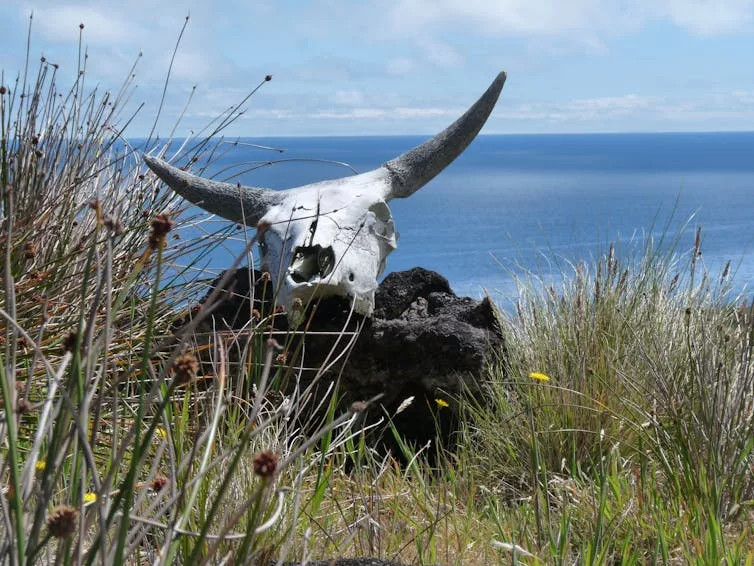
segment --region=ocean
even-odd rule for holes
[[[579,261],[591,262],[616,241],[620,253],[636,254],[648,237],[672,239],[680,234],[675,250],[679,255],[693,248],[696,227],[702,227],[702,259],[711,273],[718,274],[730,259],[734,272],[734,291],[750,295],[754,278],[754,133],[654,133],[650,134],[480,135],[454,163],[411,198],[393,200],[390,205],[400,235],[398,247],[388,258],[388,272],[419,266],[437,271],[446,277],[457,294],[479,297],[488,292],[503,306],[516,296],[515,278],[530,273],[555,283]],[[233,179],[248,185],[285,188],[352,174],[351,169],[328,161],[344,162],[359,172],[368,171],[426,140],[423,136],[380,137],[244,138],[236,145],[226,143],[212,169],[222,179]],[[240,241],[213,255],[211,268],[230,264],[232,257],[244,248]],[[249,143],[286,149],[283,154],[253,147]],[[260,168],[267,161],[288,160]]]

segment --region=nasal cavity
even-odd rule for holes
[[[335,260],[333,249],[329,246],[324,248],[319,245],[313,246],[300,246],[295,249],[289,272],[294,282],[299,283],[310,281],[317,276],[321,279],[330,275],[334,268]]]

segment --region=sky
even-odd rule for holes
[[[486,125],[484,133],[550,133],[754,130],[754,0],[317,0],[301,1],[57,0],[0,0],[0,69],[8,86],[23,69],[31,14],[30,65],[36,73],[41,57],[58,64],[58,84],[70,86],[76,77],[80,38],[86,54],[87,85],[116,93],[136,62],[128,106],[139,110],[128,129],[132,136],[145,135],[156,121],[159,135],[194,133],[231,106],[244,111],[225,133],[251,137],[292,136],[431,134],[443,129],[475,101],[501,69],[509,75],[498,106]],[[171,70],[169,63],[188,15]],[[262,87],[244,102],[246,95],[263,82]]]

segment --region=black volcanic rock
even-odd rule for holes
[[[298,328],[309,328],[304,340],[306,356],[301,365],[310,368],[318,368],[332,350],[336,336],[317,333],[323,331],[355,330],[358,325],[364,325],[346,360],[334,366],[327,375],[340,379],[341,396],[344,406],[382,394],[381,409],[373,410],[368,418],[390,415],[394,424],[405,439],[419,446],[437,438],[447,449],[453,445],[452,439],[457,423],[454,399],[464,392],[477,393],[481,391],[479,379],[486,377],[489,363],[503,356],[504,346],[496,306],[487,298],[480,300],[456,296],[443,276],[425,269],[413,269],[388,275],[377,289],[373,317],[367,319],[354,315],[348,323],[349,302],[342,298],[324,298],[310,309],[307,321]],[[197,330],[211,333],[212,329],[238,329],[247,327],[251,312],[272,312],[272,287],[259,272],[251,273],[244,267],[233,274],[220,302],[212,309],[212,317],[202,322]],[[287,318],[280,314],[272,318],[276,330],[288,330]],[[408,397],[414,397],[413,404],[396,416],[395,411]],[[297,351],[296,345],[289,345],[288,351]]]

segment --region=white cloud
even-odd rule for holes
[[[308,115],[308,117],[315,119],[370,119],[383,118],[389,113],[385,109],[369,108],[357,108],[345,111],[320,111]]]
[[[97,44],[132,43],[140,39],[139,28],[133,25],[116,10],[110,9],[105,10],[92,6],[62,3],[54,5],[25,5],[21,10],[21,15],[25,18],[33,12],[33,30],[38,30],[45,38],[55,41],[70,42],[79,40],[80,24],[84,24],[83,35],[87,43]]]
[[[659,96],[647,97],[629,94],[623,96],[575,99],[569,101],[532,103],[509,106],[494,113],[488,131],[555,131],[572,132],[599,131],[676,130],[697,131],[714,129],[729,130],[751,130],[754,125],[754,108],[751,104],[754,93],[739,91],[726,94],[691,97],[686,99]]]
[[[455,118],[459,116],[463,113],[464,109],[454,108],[434,108],[408,107],[386,108],[376,108],[364,107],[343,111],[321,111],[310,114],[308,117],[319,119],[333,119],[342,120],[365,119],[404,119],[425,118],[444,117],[451,116]]]
[[[707,36],[739,31],[751,24],[754,11],[754,3],[750,0],[667,0],[667,8],[671,19],[679,26],[699,35]]]
[[[394,75],[405,75],[414,71],[416,67],[416,63],[413,59],[404,57],[399,57],[397,58],[389,59],[386,64],[386,69],[389,74]]]
[[[750,105],[754,107],[754,91],[735,90],[730,93],[733,100],[739,104]]]
[[[661,98],[640,96],[633,94],[629,94],[621,96],[575,99],[562,102],[523,104],[494,113],[497,118],[539,121],[574,122],[602,120],[607,121],[618,118],[624,119],[629,116],[644,112],[654,112],[665,108],[667,102]]]
[[[442,117],[449,116],[454,118],[454,119],[462,115],[465,109],[453,108],[396,108],[394,112],[399,118],[415,118],[438,117]]]
[[[547,35],[602,26],[608,16],[604,3],[596,0],[573,0],[566,2],[555,0],[396,0],[392,12],[393,24],[399,29],[437,25],[471,26],[483,32],[492,34]]]
[[[220,74],[221,70],[218,67],[218,62],[206,53],[189,48],[184,49],[179,49],[175,56],[171,71],[171,78],[178,80],[183,80],[193,82],[199,82],[204,81],[210,77]],[[158,58],[159,66],[165,74],[170,67],[170,61],[172,56],[172,52],[164,51]]]
[[[423,51],[427,61],[439,67],[459,67],[464,61],[463,57],[456,48],[447,43],[439,42],[428,39],[418,41],[419,46]]]
[[[365,99],[364,93],[362,91],[355,89],[348,89],[346,90],[336,90],[334,99],[336,104],[346,106],[359,106],[363,104]]]
[[[585,114],[612,113],[624,113],[640,109],[645,109],[651,107],[657,100],[650,97],[639,96],[634,94],[629,94],[621,96],[605,97],[582,99],[578,99],[567,104],[568,108],[576,112],[580,112]]]
[[[18,4],[0,0],[0,15],[7,40],[0,50],[0,63],[17,69],[29,12],[33,9],[32,51],[60,64],[60,78],[67,77],[77,66],[79,23],[85,23],[84,44],[91,47],[87,65],[93,84],[116,90],[141,48],[145,51],[136,71],[139,88],[133,98],[134,105],[146,101],[144,116],[158,106],[170,58],[187,11],[192,15],[178,51],[162,116],[180,115],[193,84],[199,85],[185,119],[210,117],[236,103],[270,71],[276,79],[249,102],[242,133],[257,133],[262,126],[273,132],[276,118],[284,122],[284,133],[376,132],[381,133],[431,132],[459,116],[461,101],[473,101],[491,68],[507,68],[512,79],[486,131],[509,131],[512,123],[521,131],[576,131],[621,128],[660,129],[708,120],[706,129],[736,127],[754,129],[754,95],[748,75],[730,63],[746,55],[729,52],[728,41],[714,42],[709,36],[754,31],[754,0],[419,0],[385,0],[379,3],[355,3],[332,18],[333,0],[315,0],[297,8],[269,1],[252,3],[231,0],[220,10],[201,0],[164,0],[157,9],[151,0],[22,0]],[[721,58],[720,73],[696,71],[687,59],[676,65],[680,33],[674,32],[666,44],[656,31],[673,26],[704,39],[681,38],[695,49],[709,49],[704,65]],[[582,78],[561,88],[553,77],[562,77],[562,65],[573,63]],[[640,81],[626,82],[624,69],[646,58],[646,71]],[[601,75],[589,74],[590,55],[601,55],[594,68]],[[630,43],[636,40],[658,41],[658,48]],[[606,66],[613,50],[619,54],[613,69]],[[646,28],[647,36],[627,37]],[[751,39],[736,38],[738,48]],[[516,105],[515,99],[539,101]],[[625,37],[618,50],[616,38]],[[593,98],[595,91],[609,96]],[[447,88],[427,88],[441,83]]]
[[[750,26],[754,18],[754,0],[636,0],[632,1],[572,0],[565,2],[561,0],[395,0],[390,13],[391,23],[395,30],[405,34],[435,27],[470,28],[475,31],[495,35],[538,37],[543,36],[567,36],[578,42],[593,43],[603,36],[620,35],[634,31],[652,21],[667,20],[692,33],[703,35],[713,35],[739,31]]]

